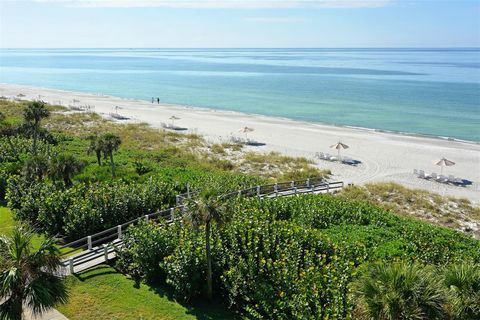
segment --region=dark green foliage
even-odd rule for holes
[[[207,282],[205,248],[205,238],[203,233],[199,232],[190,232],[182,230],[179,236],[178,245],[170,256],[165,257],[164,262],[160,265],[167,276],[166,281],[173,289],[175,297],[184,301],[188,301],[193,298],[199,297],[206,294],[207,290]]]
[[[248,318],[303,319],[342,319],[348,314],[347,285],[354,270],[354,262],[341,257],[341,253],[330,241],[319,232],[313,229],[301,227],[293,223],[284,221],[273,221],[270,214],[253,209],[241,212],[221,234],[222,242],[222,256],[225,260],[224,272],[221,277],[226,295],[230,304],[244,313]]]
[[[2,301],[0,308],[0,319],[22,319],[22,314],[23,306],[28,306],[32,310],[34,314],[40,314],[59,303],[63,303],[67,301],[68,296],[64,282],[56,273],[60,265],[60,254],[52,239],[47,239],[42,242],[37,250],[33,250],[32,245],[33,233],[25,228],[14,229],[11,237],[0,237],[0,301]]]
[[[444,283],[448,291],[451,308],[452,318],[458,320],[469,320],[480,319],[480,264],[472,264],[463,263],[450,266],[444,271]]]
[[[396,263],[395,264],[382,264],[371,265],[357,283],[357,295],[360,305],[369,319],[390,320],[402,320],[417,319],[421,320],[436,319],[448,319],[448,314],[444,307],[446,303],[446,298],[445,289],[442,283],[441,278],[432,268],[421,266],[417,264]]]
[[[50,133],[41,127],[41,123],[42,119],[49,117],[50,113],[46,106],[44,102],[38,101],[33,101],[28,103],[23,113],[24,122],[20,128],[20,131],[26,136],[33,139],[32,148],[32,152],[35,156],[37,153],[38,140],[40,139],[50,143],[54,143],[55,141]]]
[[[77,160],[73,155],[69,154],[61,154],[53,157],[50,161],[48,171],[49,176],[54,179],[58,179],[62,181],[66,187],[70,187],[72,184],[72,180],[73,176],[80,172],[84,165],[81,161]]]
[[[143,223],[137,227],[133,227],[127,230],[123,236],[123,241],[125,249],[117,251],[117,267],[123,272],[132,275],[135,279],[150,282],[160,282],[165,281],[166,275],[163,268],[160,268],[160,264],[163,263],[164,258],[171,255],[178,245],[178,236],[181,226],[177,224],[167,224],[160,227],[158,224],[148,223]]]

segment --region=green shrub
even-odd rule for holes
[[[204,249],[205,245],[204,237],[202,237],[202,233],[184,229],[181,233],[178,245],[170,256],[165,257],[164,261],[161,265],[167,276],[166,281],[172,288],[176,298],[184,301],[188,301],[193,298],[198,297],[205,294],[207,285],[206,278],[206,265]]]
[[[356,285],[357,289],[356,294],[359,306],[366,315],[365,319],[395,320],[424,319],[448,319],[448,314],[444,307],[446,300],[445,290],[439,275],[435,273],[435,269],[428,267],[424,267],[418,264],[407,264],[403,263],[387,264],[386,263],[371,265],[360,279]]]
[[[347,284],[353,272],[354,262],[341,257],[335,246],[318,231],[283,221],[272,221],[270,214],[253,209],[241,212],[221,234],[223,255],[225,262],[222,278],[225,294],[228,298],[230,305],[240,310],[249,318],[276,319],[306,319],[317,318],[341,319],[348,315]]]
[[[178,245],[178,237],[180,225],[176,224],[168,224],[146,223],[144,222],[137,226],[132,226],[124,233],[123,237],[124,249],[117,251],[117,260],[116,265],[122,272],[130,274],[136,279],[140,279],[146,282],[155,282],[160,283],[166,280],[166,274],[161,266],[165,257],[170,256]]]
[[[444,273],[444,283],[448,291],[448,296],[452,315],[452,319],[459,320],[469,320],[480,319],[480,264],[461,263],[461,264],[452,265],[447,268]]]

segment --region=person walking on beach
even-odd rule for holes
[[[158,98],[157,96],[157,104],[159,104],[160,100],[159,96]]]
[[[151,102],[153,105],[154,101],[154,97],[152,97]]]

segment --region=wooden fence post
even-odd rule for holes
[[[74,263],[73,258],[70,258],[69,261],[70,274],[74,274]]]
[[[188,182],[186,186],[187,192],[187,197],[190,198],[191,198],[190,189],[189,183]]]
[[[307,178],[307,187],[310,187],[310,178]]]
[[[92,240],[91,236],[87,236],[87,244],[88,250],[91,250],[92,248]]]
[[[149,215],[145,215],[145,220],[148,224],[149,220]]]
[[[122,239],[122,225],[118,225],[117,228],[118,239]]]
[[[104,254],[105,262],[108,262],[108,244],[105,244],[103,245],[104,249]]]
[[[175,219],[174,212],[174,208],[170,208],[170,218],[173,222]]]
[[[257,197],[260,197],[260,186],[258,186],[256,187]]]
[[[176,206],[179,206],[179,201],[180,203],[179,199],[179,195],[176,195]]]

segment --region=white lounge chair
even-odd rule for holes
[[[437,180],[438,178],[438,177],[437,173],[431,173],[430,176],[432,179]]]
[[[418,176],[419,176],[419,171],[417,169],[413,169],[413,173]]]
[[[443,175],[439,175],[437,178],[437,182],[438,181],[443,183],[448,182],[448,178],[447,177]]]
[[[429,176],[426,174],[425,174],[424,170],[419,170],[419,177],[425,179],[427,179]]]

